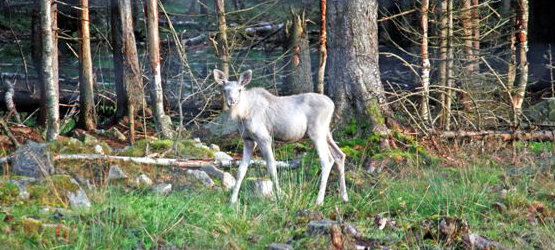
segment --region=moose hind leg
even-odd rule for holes
[[[321,175],[319,189],[317,198],[316,205],[322,205],[324,200],[326,189],[327,183],[330,172],[333,165],[333,161],[330,157],[330,153],[328,145],[324,136],[320,138],[314,138],[314,142],[316,146],[321,163],[322,168],[321,171]]]
[[[234,187],[230,201],[231,204],[234,204],[238,199],[238,195],[241,185],[242,181],[246,174],[250,160],[252,154],[256,146],[256,142],[249,140],[244,140],[244,142],[243,157],[238,170],[237,178],[236,183]]]
[[[348,196],[346,188],[345,177],[345,160],[346,156],[332,138],[331,133],[328,133],[327,140],[327,142],[332,153],[334,159],[339,171],[340,179],[340,194],[343,201],[347,202],[348,200]]]

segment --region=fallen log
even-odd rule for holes
[[[549,141],[547,140],[555,141],[555,131],[551,131],[547,130],[539,131],[526,132],[522,131],[496,131],[491,130],[487,131],[444,131],[433,135],[437,135],[441,138],[449,139],[462,138],[469,138],[480,137],[496,139],[500,139],[504,141],[517,140],[528,140]]]
[[[137,157],[120,156],[116,156],[97,154],[60,154],[55,156],[54,155],[54,160],[101,160],[114,161],[131,162],[139,164],[157,165],[164,166],[169,166],[185,168],[199,168],[213,166],[228,168],[238,166],[241,161],[218,161],[198,159],[194,160],[187,160],[168,158]],[[275,163],[277,168],[286,168],[293,169],[297,166],[292,166],[286,162],[276,161]],[[265,166],[266,162],[264,160],[256,159],[251,159],[251,165],[261,165]],[[10,160],[7,156],[4,162]],[[0,163],[3,163],[2,158],[0,158]]]

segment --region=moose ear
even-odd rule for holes
[[[247,70],[240,75],[239,80],[240,85],[245,86],[245,85],[249,84],[252,79],[252,70]]]
[[[216,82],[217,83],[221,85],[227,82],[227,77],[224,72],[221,71],[217,69],[214,69],[213,72],[214,78]]]

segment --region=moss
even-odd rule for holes
[[[67,192],[75,192],[80,189],[79,185],[73,182],[71,177],[67,175],[55,175],[44,180],[40,183],[36,185],[29,185],[27,189],[30,195],[30,201],[37,204],[42,205],[58,207],[66,207],[68,203]]]
[[[17,186],[15,184],[7,182],[0,182],[0,204],[5,205],[10,204],[16,201],[19,194],[19,190]]]

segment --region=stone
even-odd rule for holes
[[[158,194],[165,195],[169,194],[172,190],[172,184],[163,183],[161,184],[156,185],[152,188],[153,192],[154,192]]]
[[[186,174],[192,176],[206,187],[208,188],[212,188],[215,184],[214,182],[206,172],[199,170],[188,170],[187,169]]]
[[[524,114],[532,121],[540,123],[547,122],[545,123],[555,122],[555,98],[545,98],[544,100],[532,106],[531,106],[524,110]]]
[[[201,143],[201,139],[197,137],[196,137],[192,139],[194,140],[193,141],[197,143]]]
[[[346,234],[350,235],[355,238],[360,236],[360,234],[357,228],[354,226],[350,224],[347,224],[343,225],[343,232],[347,233]]]
[[[332,226],[337,225],[337,222],[327,219],[321,219],[323,220],[310,221],[307,226],[307,233],[310,235],[323,235],[329,233]]]
[[[115,127],[112,127],[106,131],[106,135],[117,139],[119,140],[126,141],[127,139],[127,137]]]
[[[203,167],[199,170],[203,171],[208,174],[211,178],[219,180],[222,184],[222,186],[225,190],[229,190],[233,188],[236,184],[236,180],[230,173],[223,171],[219,169],[214,166],[206,166],[208,167]]]
[[[257,180],[249,180],[252,184],[252,189],[254,196],[260,197],[263,198],[272,198],[274,197],[273,184],[271,180],[261,179]]]
[[[48,176],[54,173],[54,167],[51,155],[47,148],[49,144],[43,143],[37,143],[29,140],[26,144],[17,149],[14,154],[12,160],[11,169],[13,175],[25,176],[37,178],[41,178],[45,176]]]
[[[153,185],[153,181],[145,174],[141,174],[135,179],[135,183],[140,187],[151,187]]]
[[[95,137],[87,133],[83,132],[82,136],[82,140],[84,144],[89,145],[93,145],[98,143],[98,139]]]
[[[101,145],[97,144],[94,146],[94,150],[96,154],[104,154],[104,151]]]
[[[220,162],[221,164],[225,166],[229,166],[233,164],[234,159],[226,153],[221,151],[219,151],[214,153],[214,159],[216,162]]]
[[[210,147],[210,149],[216,152],[219,152],[220,151],[220,147],[219,146],[215,144],[211,144]]]
[[[67,195],[70,205],[71,209],[88,209],[91,207],[91,203],[88,197],[84,191],[83,189],[79,188],[78,190],[74,192],[69,191],[68,190]]]
[[[270,250],[293,250],[293,247],[291,245],[287,244],[278,243],[274,243],[269,245],[268,245],[267,249]]]
[[[75,180],[77,181],[80,186],[84,186],[88,189],[86,190],[93,190],[95,188],[94,186],[89,179],[86,179],[80,175],[76,174],[75,176]]]
[[[114,165],[110,167],[108,174],[107,180],[110,181],[114,181],[128,178],[127,174],[117,165]]]
[[[29,184],[37,181],[38,180],[32,177],[27,177],[17,180],[9,180],[8,182],[13,184],[17,186],[19,191],[18,197],[21,199],[25,200],[29,199],[30,195],[27,191],[26,186],[29,185]]]

